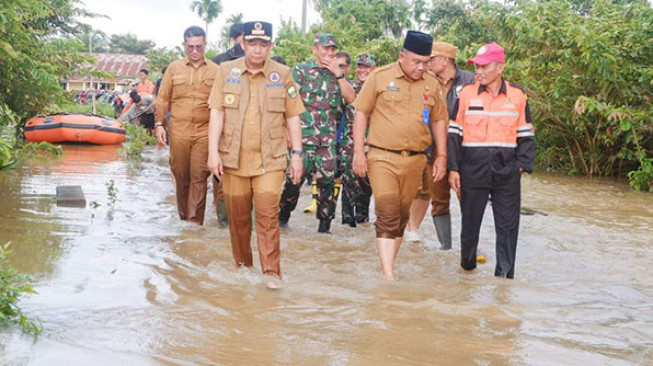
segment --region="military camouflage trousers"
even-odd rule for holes
[[[369,205],[372,192],[368,176],[362,178],[355,175],[353,171],[351,157],[342,157],[340,167],[343,167],[342,178],[342,201],[341,205],[342,215],[342,223],[353,226],[357,223],[369,222]]]
[[[280,203],[280,207],[279,220],[287,222],[292,211],[296,208],[300,192],[301,185],[311,176],[315,177],[317,181],[318,195],[318,205],[316,216],[319,220],[327,219],[332,220],[335,215],[335,209],[336,201],[334,200],[335,170],[335,146],[331,147],[318,147],[303,145],[303,158],[304,172],[299,184],[294,185],[287,173],[286,179]]]

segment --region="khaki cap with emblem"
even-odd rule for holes
[[[449,43],[443,42],[434,42],[432,49],[431,57],[442,56],[454,59],[456,58],[457,51],[457,47]]]
[[[319,33],[315,35],[313,43],[315,45],[320,45],[324,47],[338,47],[335,36],[333,34],[327,33]]]

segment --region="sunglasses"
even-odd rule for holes
[[[194,51],[192,50],[198,51],[198,52],[203,50],[205,46],[203,45],[185,45],[186,50],[187,50],[190,52]]]

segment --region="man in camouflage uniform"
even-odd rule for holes
[[[315,36],[312,49],[315,58],[307,62],[301,63],[292,69],[292,76],[299,86],[299,93],[307,111],[300,115],[302,126],[302,133],[304,176],[299,184],[295,184],[287,177],[280,203],[279,223],[282,227],[287,225],[291,213],[296,207],[301,185],[308,174],[312,172],[316,173],[319,195],[318,208],[316,215],[320,222],[317,232],[326,233],[330,232],[330,225],[335,213],[335,202],[333,198],[336,149],[336,137],[338,108],[345,102],[352,103],[355,97],[354,88],[345,80],[345,75],[339,68],[334,56],[337,45],[335,37],[327,33],[322,33]]]
[[[341,165],[344,170],[342,174],[343,187],[342,194],[342,224],[352,227],[356,227],[357,223],[369,222],[369,205],[372,192],[368,177],[362,178],[355,175],[352,168],[353,150],[353,122],[355,113],[355,109],[352,104],[346,104],[346,121],[344,126],[340,142],[341,150],[340,148]],[[365,81],[369,75],[377,67],[377,59],[375,55],[367,54],[362,54],[357,56],[356,78],[352,83],[356,95],[359,93]]]

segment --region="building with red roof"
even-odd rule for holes
[[[94,89],[117,90],[127,90],[132,82],[137,83],[139,70],[147,68],[148,59],[143,55],[104,53],[92,53],[96,60],[95,70],[101,71],[110,75],[110,77],[100,78],[93,78],[92,83],[90,76],[83,76],[75,75],[63,81],[66,90],[85,90]]]

